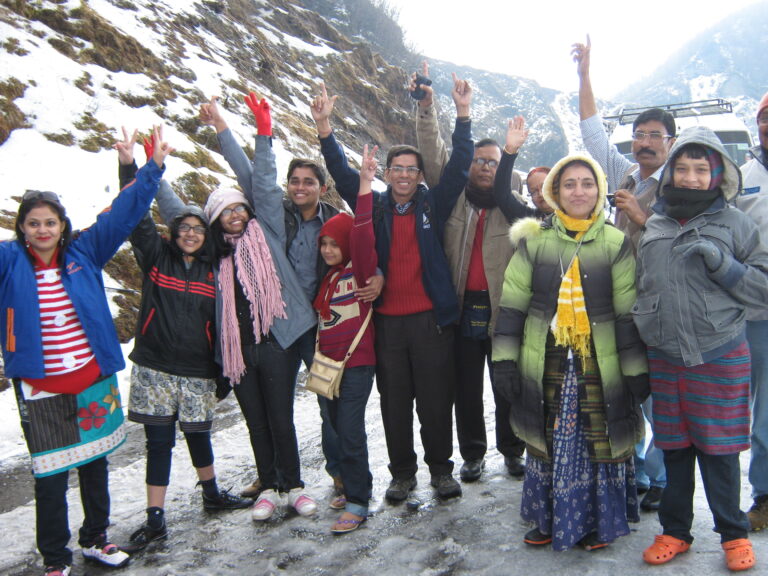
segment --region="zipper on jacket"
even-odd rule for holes
[[[155,313],[155,308],[153,307],[150,311],[147,318],[142,327],[141,334],[143,335],[145,334],[150,323]]]

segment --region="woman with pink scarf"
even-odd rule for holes
[[[286,496],[287,504],[304,517],[316,513],[317,505],[305,492],[301,479],[298,446],[293,419],[295,351],[290,346],[316,323],[315,315],[303,292],[285,251],[285,233],[281,195],[276,195],[268,182],[275,182],[276,174],[265,169],[258,153],[251,164],[235,140],[218,110],[215,97],[201,108],[200,115],[202,122],[216,127],[223,154],[235,172],[242,191],[232,188],[219,188],[210,195],[205,207],[217,253],[217,345],[224,376],[231,383],[247,423],[259,477],[264,488],[251,511],[255,522],[270,519],[281,500],[281,494]],[[271,121],[268,105],[262,100],[261,107],[253,106],[256,116],[258,132],[256,148],[271,147]]]

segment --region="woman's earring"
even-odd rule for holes
[[[62,235],[60,239],[60,246],[64,247],[64,236]]]
[[[27,238],[25,236],[25,244],[26,248],[29,248],[30,246],[30,244]]]

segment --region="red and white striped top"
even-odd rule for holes
[[[36,277],[40,311],[41,329],[45,373],[47,377],[69,373],[83,368],[94,356],[71,300],[65,290],[61,281],[61,272],[59,268],[36,268]]]

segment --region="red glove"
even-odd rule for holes
[[[148,138],[143,138],[143,145],[146,157],[147,163],[153,157],[155,140],[154,142],[154,133],[151,133],[151,136]]]
[[[258,135],[272,136],[272,124],[270,107],[267,101],[263,98],[259,101],[256,95],[251,91],[248,96],[245,97],[245,102],[251,110],[255,118]]]

